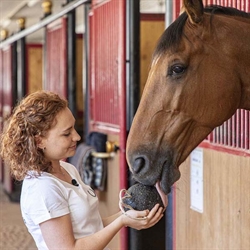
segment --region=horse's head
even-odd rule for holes
[[[238,37],[241,28],[236,25],[237,19],[220,13],[218,16],[203,8],[202,0],[184,0],[184,12],[169,26],[161,37],[154,53],[151,67],[141,100],[130,130],[127,143],[127,159],[134,178],[145,185],[154,185],[157,181],[161,181],[161,187],[165,194],[169,193],[171,185],[180,178],[179,166],[188,156],[195,147],[216,127],[232,116],[240,105],[242,96],[241,78],[237,71],[239,67],[237,63],[240,39]],[[238,30],[233,38],[232,28]]]

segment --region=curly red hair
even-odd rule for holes
[[[56,123],[55,117],[59,112],[68,107],[68,103],[67,100],[63,99],[58,95],[52,92],[46,91],[38,91],[29,95],[20,102],[13,110],[12,114],[5,122],[2,134],[0,136],[0,155],[9,167],[12,175],[17,180],[23,180],[28,173],[28,171],[34,171],[39,175],[43,171],[49,172],[52,164],[44,157],[43,150],[37,147],[38,138],[45,137],[47,133]]]

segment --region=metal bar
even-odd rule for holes
[[[83,132],[84,130],[83,136],[83,141],[86,141],[86,137],[89,133],[90,114],[90,110],[91,106],[90,105],[89,84],[90,75],[88,70],[90,66],[89,59],[90,59],[89,50],[90,44],[89,37],[90,39],[89,20],[89,13],[90,7],[87,3],[84,7],[84,13],[85,33],[85,41],[83,45],[83,59],[82,76],[83,74],[82,84],[84,95],[84,105],[85,109],[84,114],[84,122],[83,120],[84,125]]]
[[[165,14],[165,27],[167,28],[173,21],[173,1],[171,0],[165,0],[166,11]]]
[[[38,23],[8,38],[0,43],[0,49],[20,39],[29,35],[42,28],[56,20],[61,17],[65,15],[69,12],[75,9],[81,5],[89,2],[89,0],[75,0],[75,1],[70,3],[64,7],[63,8],[61,11],[55,14],[49,16],[45,18]]]
[[[17,66],[18,65],[17,58],[17,42],[16,42],[11,45],[13,46],[10,46],[11,52],[11,61],[10,66],[11,70],[10,74],[11,76],[11,80],[12,88],[11,86],[12,96],[12,103],[11,105],[15,106],[18,100],[17,99]]]
[[[126,80],[127,78],[126,87],[126,93],[127,111],[126,118],[127,122],[126,126],[128,132],[130,128],[134,117],[134,116],[139,104],[140,96],[140,1],[138,0],[131,1],[127,0],[126,5],[127,13],[126,22]]]
[[[47,79],[47,74],[48,70],[47,69],[48,65],[47,60],[47,52],[46,54],[47,48],[48,47],[47,44],[48,44],[47,37],[48,37],[47,33],[47,29],[44,29],[44,42],[42,52],[43,54],[42,55],[43,57],[42,78],[43,89],[47,89],[47,84],[48,86]]]
[[[76,38],[75,27],[76,23],[75,19],[76,17],[75,10],[72,11],[68,13],[67,28],[67,68],[68,72],[67,77],[67,88],[68,86],[67,93],[68,97],[69,107],[75,117],[77,117],[76,96]]]
[[[23,97],[24,97],[27,92],[26,79],[26,44],[25,37],[24,37],[17,41],[17,98],[19,102]]]

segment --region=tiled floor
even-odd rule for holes
[[[11,202],[5,193],[0,183],[0,250],[33,250],[37,249],[33,240],[26,228],[21,217],[20,206],[18,202]]]

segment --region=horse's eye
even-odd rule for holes
[[[180,65],[173,65],[173,67],[172,65],[168,71],[168,75],[173,76],[179,76],[184,73],[186,68],[184,66]]]

